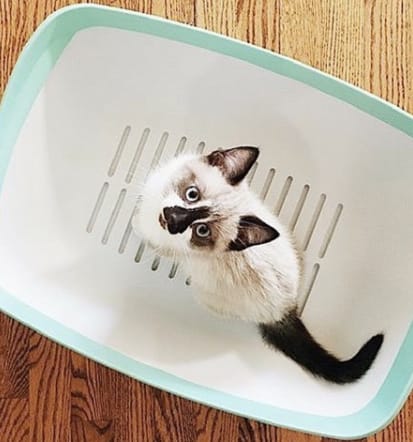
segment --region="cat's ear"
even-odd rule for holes
[[[216,150],[205,157],[209,165],[219,168],[225,178],[230,184],[235,185],[239,183],[246,176],[259,155],[259,149],[256,147],[243,146],[239,147],[236,147],[225,150]]]
[[[239,221],[237,237],[229,243],[228,249],[234,251],[240,251],[252,246],[267,243],[277,238],[280,234],[276,229],[270,226],[260,219],[252,215],[245,216],[242,216]]]

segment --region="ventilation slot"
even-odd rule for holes
[[[174,262],[171,267],[170,271],[168,275],[169,278],[172,279],[176,276],[179,266],[180,265],[176,262]]]
[[[256,171],[258,167],[258,162],[255,162],[249,172],[247,176],[247,182],[249,186],[252,182],[255,175]]]
[[[304,205],[310,188],[309,185],[305,185],[302,191],[296,207],[291,220],[290,223],[290,231],[294,231],[295,228]]]
[[[135,262],[138,263],[140,262],[144,252],[146,246],[146,242],[143,240],[142,240],[138,248],[137,252],[135,256]]]
[[[176,157],[180,155],[184,150],[187,140],[187,138],[186,137],[182,137],[179,142],[174,156]]]
[[[126,228],[121,240],[118,250],[118,252],[122,254],[125,250],[129,239],[132,232],[132,220],[136,214],[138,209],[135,207],[130,217]]]
[[[288,176],[281,191],[280,197],[274,210],[274,212],[278,217],[280,214],[283,206],[285,202],[292,183],[294,179],[290,176]]]
[[[152,159],[151,164],[148,171],[146,175],[145,182],[151,172],[157,165],[160,159],[166,144],[168,137],[168,133],[164,132],[162,135],[157,148]],[[132,221],[138,210],[138,206],[136,204],[129,219],[118,250],[119,253],[124,253],[132,232]],[[140,243],[139,249],[141,248],[142,242]],[[144,250],[144,244],[143,247]]]
[[[154,271],[155,271],[159,268],[160,262],[160,257],[158,256],[156,256],[153,261],[151,266],[151,270]]]
[[[145,179],[146,180],[150,174],[157,166],[161,157],[167,141],[169,135],[168,132],[164,132],[162,135],[157,148],[154,155],[150,166]]]
[[[205,146],[205,142],[200,142],[196,148],[196,153],[198,154],[202,154],[204,152]]]
[[[109,187],[109,183],[105,182],[102,187],[100,191],[94,207],[88,223],[86,229],[87,233],[91,233],[93,229],[97,219],[99,213],[102,206]]]
[[[131,130],[131,126],[126,126],[123,132],[116,151],[108,171],[108,177],[112,177],[116,171],[117,168],[119,163],[124,149]]]
[[[325,194],[321,194],[315,210],[312,217],[310,224],[304,237],[303,248],[304,251],[306,251],[308,247],[313,234],[322,211],[324,205],[326,200],[326,196]]]
[[[133,158],[128,171],[125,179],[126,183],[130,184],[136,172],[138,163],[139,163],[143,150],[149,136],[150,130],[149,128],[145,128],[143,132],[137,147]]]
[[[272,168],[268,171],[266,179],[264,183],[263,187],[261,191],[260,198],[263,200],[267,199],[266,198],[272,183],[273,179],[275,175],[275,170],[276,169]]]
[[[126,193],[126,189],[122,189],[120,193],[114,208],[112,212],[105,230],[104,234],[102,238],[102,244],[107,244],[109,238],[112,230],[120,211],[125,198]]]
[[[333,236],[340,217],[343,209],[343,205],[339,204],[336,209],[330,224],[326,233],[319,252],[319,258],[324,258],[325,255],[327,251],[329,245]]]
[[[301,315],[304,309],[316,281],[320,268],[320,264],[316,263],[315,263],[312,269],[311,276],[310,274],[309,282],[302,298],[302,301],[298,311],[300,316]]]

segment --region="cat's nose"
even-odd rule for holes
[[[187,209],[177,206],[172,207],[165,207],[163,210],[163,214],[167,224],[168,231],[172,234],[183,233],[186,229],[190,223],[189,214]]]

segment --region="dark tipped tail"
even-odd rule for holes
[[[344,384],[353,382],[362,377],[368,370],[371,366],[383,342],[384,336],[380,334],[374,336],[364,344],[354,357],[345,361],[341,361],[318,344],[294,311],[280,321],[272,324],[260,324],[259,327],[264,341],[273,347],[280,350],[285,354],[314,375],[339,384]]]

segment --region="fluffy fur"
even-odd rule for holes
[[[250,147],[240,147],[226,150],[217,150],[208,155],[185,155],[174,159],[151,174],[144,186],[139,211],[133,220],[133,226],[160,254],[172,257],[180,262],[191,276],[199,301],[212,311],[220,315],[238,318],[258,324],[264,340],[271,346],[279,349],[314,374],[338,383],[352,382],[362,376],[372,363],[381,345],[382,337],[378,337],[366,350],[362,350],[353,358],[357,363],[352,365],[350,361],[341,362],[321,347],[311,336],[296,314],[301,261],[289,232],[248,187],[244,179],[258,155],[258,149]],[[298,353],[294,347],[295,343],[302,348]]]

